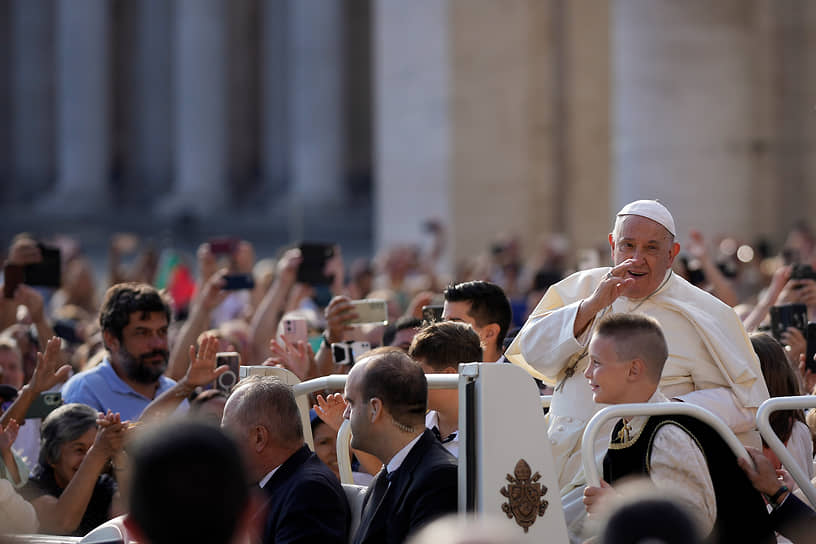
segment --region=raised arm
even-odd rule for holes
[[[37,512],[41,531],[57,534],[67,534],[75,531],[80,524],[96,485],[97,480],[109,461],[122,450],[127,426],[120,421],[119,415],[110,412],[105,415],[100,414],[98,421],[100,427],[93,444],[83,459],[78,469],[59,498],[49,495],[43,495],[30,501]]]
[[[253,353],[254,360],[259,362],[265,359],[269,342],[275,335],[276,329],[284,308],[289,292],[295,284],[298,267],[302,259],[299,249],[290,249],[284,253],[278,264],[278,272],[272,286],[263,298],[250,323],[250,334],[252,339]]]
[[[56,337],[52,337],[47,343],[44,353],[38,352],[36,365],[31,380],[21,389],[17,398],[7,411],[0,416],[0,426],[5,428],[11,419],[18,421],[23,421],[30,405],[42,391],[46,391],[67,380],[70,372],[70,365],[60,365],[61,349],[61,340]]]
[[[228,370],[229,365],[222,365],[216,368],[216,355],[218,348],[218,340],[212,336],[206,336],[202,342],[197,354],[194,345],[189,345],[188,354],[190,362],[184,376],[173,386],[151,402],[145,409],[140,417],[141,422],[150,422],[163,419],[169,415],[198,387],[211,383]]]
[[[200,294],[192,306],[190,314],[179,332],[179,336],[172,349],[165,375],[177,381],[186,373],[189,361],[187,353],[190,345],[195,344],[199,335],[208,329],[213,310],[219,306],[229,294],[223,290],[225,268],[212,274],[205,283]]]

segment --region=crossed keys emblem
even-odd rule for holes
[[[502,504],[502,510],[510,519],[515,518],[516,523],[523,528],[526,534],[537,518],[544,515],[548,506],[548,501],[542,498],[547,492],[547,487],[538,482],[541,477],[539,471],[531,475],[531,467],[524,459],[520,459],[517,463],[514,470],[514,476],[507,473],[506,477],[508,484],[500,489],[500,493],[509,500]]]

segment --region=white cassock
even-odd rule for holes
[[[667,341],[669,354],[660,382],[660,389],[665,395],[704,407],[721,417],[746,444],[760,446],[754,418],[755,410],[769,395],[761,373],[759,361],[739,319],[730,307],[670,271],[659,288],[646,299],[637,300],[621,297],[597,315],[579,338],[574,338],[573,329],[580,301],[589,297],[611,268],[607,267],[577,272],[549,288],[505,354],[506,358],[546,383],[556,387],[550,408],[548,429],[562,496],[585,485],[580,452],[581,437],[586,423],[602,405],[595,404],[587,380],[582,376],[589,362],[584,353],[600,316],[607,313],[638,312],[654,318],[660,323]],[[602,458],[608,438],[599,432],[599,442],[596,446],[598,460]]]

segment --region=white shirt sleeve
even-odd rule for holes
[[[709,534],[713,528],[717,515],[716,500],[712,481],[704,455],[692,438],[678,426],[666,423],[655,433],[650,461],[650,478],[657,489],[664,490],[687,507],[696,520],[703,534]]]
[[[528,319],[518,336],[520,351],[527,363],[554,382],[567,363],[571,356],[585,347],[586,341],[585,334],[577,340],[572,333],[580,302],[578,301],[538,317]]]

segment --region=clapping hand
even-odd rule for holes
[[[334,393],[326,396],[325,398],[319,394],[316,397],[318,404],[314,405],[313,408],[320,419],[335,431],[338,431],[343,422],[343,417],[346,407],[346,402],[341,393]]]

